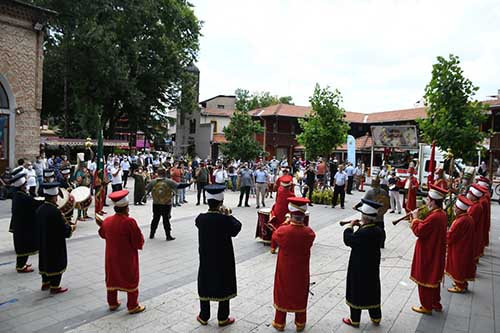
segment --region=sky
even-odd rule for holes
[[[292,96],[295,104],[308,106],[316,83],[339,90],[343,98],[343,107],[349,111],[366,113],[411,108],[422,98],[426,85],[431,79],[432,66],[438,56],[446,57],[451,53],[459,56],[464,75],[480,88],[475,98],[483,101],[490,95],[496,95],[500,87],[500,0],[433,0],[376,0],[371,1],[357,0],[191,0],[196,16],[204,22],[197,65],[200,70],[200,101],[219,95],[232,95],[238,87],[252,92],[269,91],[272,95]]]

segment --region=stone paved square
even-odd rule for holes
[[[97,236],[97,227],[93,221],[80,222],[74,236],[68,240],[68,267],[61,284],[70,288],[68,293],[52,296],[40,290],[40,278],[38,274],[16,274],[14,267],[15,256],[10,233],[6,231],[10,217],[10,201],[0,202],[0,224],[3,231],[0,236],[0,332],[129,332],[274,332],[271,323],[274,315],[273,302],[273,287],[276,256],[269,253],[269,247],[254,240],[257,216],[255,199],[251,199],[252,208],[236,208],[239,193],[226,192],[225,203],[242,222],[242,232],[233,240],[237,265],[238,296],[231,301],[231,315],[237,318],[236,324],[220,329],[213,317],[217,310],[217,303],[212,303],[212,317],[207,327],[200,326],[195,318],[199,310],[196,283],[198,264],[197,230],[194,224],[195,216],[206,210],[206,206],[195,206],[195,193],[192,189],[187,196],[189,203],[172,210],[172,228],[176,241],[166,242],[161,227],[154,240],[146,239],[144,250],[140,252],[140,300],[147,308],[143,314],[130,315],[123,309],[115,313],[108,313],[104,280],[104,241]],[[491,242],[478,268],[478,279],[470,285],[470,292],[458,295],[445,291],[452,284],[448,278],[444,281],[441,293],[444,312],[430,316],[422,316],[411,311],[411,306],[419,303],[416,285],[408,279],[415,239],[406,223],[393,226],[390,222],[400,215],[386,214],[387,247],[382,250],[381,272],[383,321],[379,327],[372,326],[367,313],[363,312],[360,330],[342,325],[341,318],[349,314],[345,300],[345,282],[349,249],[342,242],[342,229],[337,222],[357,215],[351,208],[364,194],[355,191],[353,196],[347,196],[346,210],[322,205],[310,207],[312,227],[317,235],[312,251],[311,262],[311,291],[314,295],[309,296],[307,332],[497,332],[500,315],[500,247],[499,206],[495,200],[492,204],[492,219]],[[131,214],[139,223],[144,235],[148,236],[151,217],[151,202],[144,206],[131,206]],[[286,332],[294,332],[293,316],[288,314]],[[37,255],[29,258],[36,271],[38,264]],[[122,301],[127,297],[124,293],[119,293]],[[273,205],[269,198],[266,204]]]

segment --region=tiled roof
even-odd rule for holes
[[[256,109],[249,112],[252,116],[260,117],[273,116],[280,116],[300,118],[304,118],[310,111],[310,107],[299,106],[295,105],[281,104],[276,104],[278,105],[273,105],[263,108]]]
[[[355,139],[355,143],[356,151],[363,150],[371,149],[371,147],[373,143],[372,137],[368,134],[364,135],[366,136],[359,137]],[[347,145],[345,142],[342,146],[337,148],[336,150],[347,150]]]
[[[201,112],[202,115],[211,116],[228,117],[232,117],[234,110],[224,109],[202,109]]]
[[[426,118],[426,112],[424,107],[415,108],[399,110],[380,112],[371,113],[367,115],[366,123],[376,123],[385,122],[402,121],[415,120],[419,118]]]
[[[215,143],[227,143],[228,141],[226,139],[224,134],[213,134],[213,137],[212,142]]]

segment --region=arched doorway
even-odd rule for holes
[[[15,113],[14,114],[15,106],[15,99],[12,93],[5,77],[0,74],[0,173],[3,173],[6,168],[13,165],[14,157]]]

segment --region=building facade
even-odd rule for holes
[[[33,159],[39,154],[40,146],[40,116],[42,104],[43,54],[44,31],[47,20],[57,13],[16,0],[5,0],[0,3],[0,172],[7,167],[11,168],[16,165],[16,161],[21,158]]]

